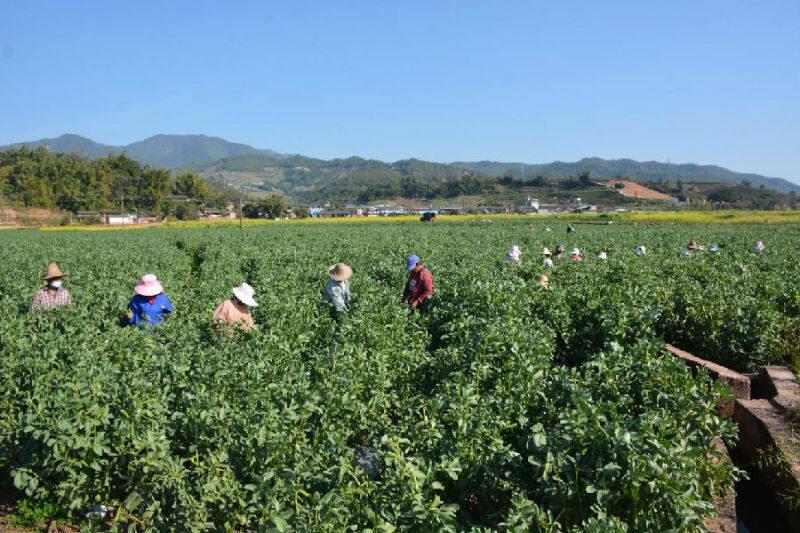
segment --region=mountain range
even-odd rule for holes
[[[182,168],[192,163],[203,161],[211,161],[229,157],[252,154],[280,157],[279,153],[269,150],[260,150],[244,144],[234,143],[221,138],[202,135],[157,135],[123,146],[106,145],[75,134],[65,134],[55,138],[51,138],[0,146],[0,150],[19,147],[23,145],[30,147],[47,146],[52,152],[77,153],[91,158],[102,157],[113,154],[125,153],[133,159],[143,164],[174,169]]]
[[[433,181],[458,177],[466,171],[482,176],[499,176],[508,175],[530,179],[538,175],[551,179],[566,179],[587,171],[595,178],[615,178],[623,176],[636,181],[672,181],[737,184],[746,181],[755,187],[762,186],[784,192],[800,192],[800,186],[785,179],[732,171],[715,165],[673,164],[652,161],[640,162],[629,159],[608,160],[597,158],[585,158],[575,162],[555,162],[543,164],[528,164],[490,161],[439,163],[414,159],[386,162],[355,157],[329,160],[280,153],[203,135],[157,135],[123,146],[105,145],[75,134],[65,134],[60,137],[0,146],[0,151],[24,145],[30,147],[47,146],[50,151],[80,154],[91,158],[123,153],[143,164],[174,169],[192,169],[212,182],[244,184],[251,188],[276,191],[295,196],[307,194],[312,191],[360,181],[375,182],[385,178],[415,176],[422,180]]]

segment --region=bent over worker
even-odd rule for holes
[[[143,327],[151,327],[159,324],[174,311],[173,305],[164,292],[162,285],[154,274],[147,274],[138,281],[134,288],[135,293],[129,303],[125,317],[127,324]]]
[[[226,331],[230,329],[239,328],[245,331],[249,331],[255,327],[254,321],[250,309],[259,306],[254,298],[255,292],[252,286],[243,282],[240,286],[232,289],[232,297],[222,302],[213,312],[212,319],[218,331]]]
[[[405,287],[401,301],[406,302],[413,309],[418,309],[431,295],[433,291],[434,281],[432,274],[422,263],[419,257],[415,255],[412,255],[407,258],[406,268],[409,273],[409,277]]]
[[[348,265],[344,263],[338,263],[328,268],[328,279],[325,286],[324,296],[328,303],[337,311],[343,311],[347,309],[350,303],[350,299],[349,280],[353,273],[352,268]]]

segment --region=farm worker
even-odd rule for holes
[[[564,247],[562,244],[558,244],[555,250],[554,257],[558,257],[562,255],[564,252]]]
[[[551,253],[547,247],[545,247],[542,252],[543,258],[544,256],[543,263],[543,267],[548,268],[553,268],[554,265],[551,257]]]
[[[646,255],[646,247],[641,245],[636,247],[635,252],[638,255]]]
[[[404,290],[402,298],[402,302],[407,302],[412,309],[418,309],[430,296],[433,290],[434,280],[432,274],[422,263],[419,257],[415,255],[412,255],[407,258],[406,268],[409,273],[409,277]]]
[[[126,320],[129,325],[155,325],[161,323],[174,309],[169,299],[164,293],[162,285],[154,274],[146,274],[137,283],[134,288],[135,295],[130,300],[126,314]]]
[[[254,298],[255,289],[246,283],[242,283],[240,286],[232,289],[233,296],[223,302],[215,309],[212,319],[219,331],[224,327],[240,327],[245,330],[250,330],[255,327],[253,318],[250,309],[259,305]]]
[[[352,275],[352,268],[344,263],[338,263],[328,268],[328,272],[329,280],[326,282],[324,295],[326,300],[338,311],[346,310],[349,305],[350,301],[349,280]]]
[[[719,253],[719,245],[715,243],[711,245],[710,250],[713,253]]]
[[[567,227],[567,232],[568,234],[573,233],[575,233],[576,230],[575,229],[570,223]]]
[[[49,263],[46,273],[42,278],[46,283],[46,286],[38,291],[33,298],[30,309],[32,310],[41,309],[50,309],[71,304],[71,295],[66,289],[62,287],[62,281],[68,274],[62,272],[56,263]]]
[[[549,280],[548,276],[544,275],[539,275],[537,279],[537,284],[545,290],[550,290],[549,281]]]
[[[752,247],[751,252],[751,253],[756,254],[761,253],[765,248],[764,242],[760,240],[755,243],[756,244]]]
[[[699,249],[699,247],[696,241],[692,240],[684,247],[681,253],[682,256],[691,256],[693,252]]]
[[[604,251],[600,251],[597,257],[597,259],[604,262],[608,260],[608,257],[606,252]]]
[[[573,261],[578,262],[580,261],[584,258],[578,248],[574,248],[571,253],[569,258]]]
[[[506,260],[510,263],[514,265],[519,265],[521,262],[521,251],[518,245],[513,245],[511,249],[507,252],[506,256]]]

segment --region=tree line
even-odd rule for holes
[[[195,173],[186,171],[173,176],[171,171],[140,164],[123,153],[93,160],[75,154],[53,153],[42,147],[31,149],[25,146],[0,152],[0,193],[7,201],[20,206],[67,210],[72,212],[117,209],[136,210],[167,214],[176,207],[166,200],[169,195],[184,195],[194,200],[197,204],[212,205],[224,204],[225,197],[211,187]]]
[[[355,201],[359,203],[367,203],[374,200],[400,197],[408,199],[450,199],[462,196],[476,196],[494,194],[508,189],[515,190],[530,187],[549,187],[561,190],[570,190],[594,186],[589,172],[583,172],[573,178],[557,180],[548,180],[540,175],[528,180],[518,179],[509,174],[499,177],[481,177],[465,171],[460,177],[440,179],[415,174],[402,176],[368,175],[361,173],[346,176],[307,194],[304,199],[311,201]]]

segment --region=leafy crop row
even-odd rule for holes
[[[730,484],[738,473],[709,456],[712,437],[735,441],[733,425],[714,416],[714,385],[706,376],[694,376],[659,348],[664,339],[742,370],[794,357],[785,332],[797,330],[797,264],[776,251],[797,244],[795,227],[770,227],[766,253],[751,257],[746,250],[764,228],[587,226],[570,236],[510,221],[502,223],[266,226],[261,228],[82,234],[18,233],[1,235],[0,306],[0,484],[34,500],[51,503],[79,518],[98,502],[118,507],[117,518],[137,530],[211,530],[294,529],[304,531],[564,530],[609,531],[700,530],[714,495]],[[137,277],[157,272],[177,310],[155,335],[117,325]],[[257,288],[256,332],[219,336],[210,323],[211,310],[243,279]],[[403,255],[417,252],[436,274],[436,290],[428,314],[411,316],[397,301],[404,281]],[[42,266],[53,259],[71,273],[72,308],[31,315],[26,311]],[[326,266],[339,260],[353,264],[354,307],[337,323],[320,299]],[[536,251],[559,242],[588,251],[609,249],[610,263],[560,261],[549,275],[553,289],[545,292],[534,282],[541,269]],[[720,256],[678,257],[679,246],[690,238],[726,244]],[[507,266],[502,256],[510,244],[522,246],[523,266]],[[632,255],[636,244],[647,244],[649,256]]]

